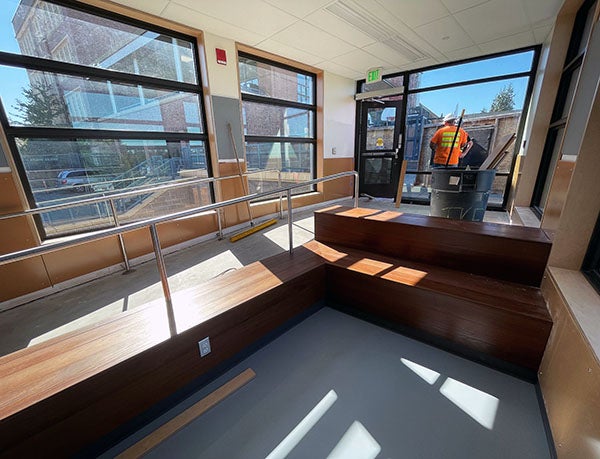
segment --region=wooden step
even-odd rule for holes
[[[438,337],[477,353],[483,358],[489,356],[528,370],[533,375],[539,367],[552,326],[552,322],[541,293],[537,288],[426,264],[408,261],[339,246],[332,246],[313,241],[305,245],[327,261],[327,297],[339,304],[356,308],[373,316]]]
[[[315,212],[315,239],[326,244],[336,244],[391,256],[406,260],[416,261],[485,276],[538,287],[541,283],[551,247],[551,241],[544,231],[540,229],[490,223],[459,221],[420,215],[409,215],[397,212],[336,206]]]

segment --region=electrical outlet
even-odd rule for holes
[[[332,147],[332,155],[336,155],[337,153],[337,149],[336,147]]]
[[[200,352],[200,356],[203,357],[207,355],[211,352],[211,347],[209,337],[207,337],[198,342]]]

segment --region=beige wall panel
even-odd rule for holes
[[[120,263],[122,259],[117,238],[115,237],[107,238],[53,252],[43,255],[44,260],[52,283],[55,284]]]
[[[566,10],[557,18],[552,35],[547,59],[541,59],[537,77],[542,79],[540,84],[536,84],[535,92],[532,96],[532,106],[530,126],[525,134],[527,140],[523,167],[515,199],[515,206],[526,206],[530,205],[552,112],[564,63],[575,15],[571,10]],[[574,3],[567,0],[565,4]]]
[[[548,231],[553,232],[558,229],[562,212],[567,196],[571,179],[575,165],[573,161],[559,161],[555,170],[549,193],[549,198],[546,204],[541,224],[542,228]]]
[[[185,242],[207,234],[215,233],[219,230],[215,212],[210,214],[204,215],[197,217],[192,217],[162,224],[158,227],[159,237],[162,248],[167,247]]]
[[[587,341],[576,324],[552,281],[546,278],[542,287],[549,304],[555,323],[541,366],[540,383],[546,408],[559,458],[600,458],[600,365]]]
[[[5,265],[0,266],[0,301],[5,301],[14,298],[39,290],[50,287],[51,285],[43,261],[41,257],[36,257]]]
[[[137,230],[128,232],[123,234],[123,237],[128,257],[132,259],[145,255],[153,251],[153,247],[149,229],[147,228]]]
[[[33,230],[33,222],[27,217],[20,217],[6,220],[0,220],[0,234],[3,236],[0,239],[0,253],[7,253],[33,247],[37,245],[37,237]],[[0,214],[6,214],[20,212],[23,208],[17,188],[11,173],[2,173],[0,176]]]
[[[332,181],[324,182],[323,187],[323,200],[326,201],[349,196],[353,196],[354,185],[354,179],[351,177],[346,177]],[[354,158],[337,158],[335,159],[324,159],[323,175],[326,176],[341,172],[354,170]]]

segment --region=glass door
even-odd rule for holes
[[[404,124],[401,119],[403,111],[401,97],[397,100],[374,102],[361,102],[360,112],[359,155],[358,159],[360,182],[360,193],[376,197],[383,197],[390,198],[396,195],[402,160],[401,148],[402,128]]]

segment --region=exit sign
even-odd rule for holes
[[[382,80],[381,72],[382,68],[372,68],[367,71],[367,75],[366,82],[369,83],[373,83],[378,82]]]

